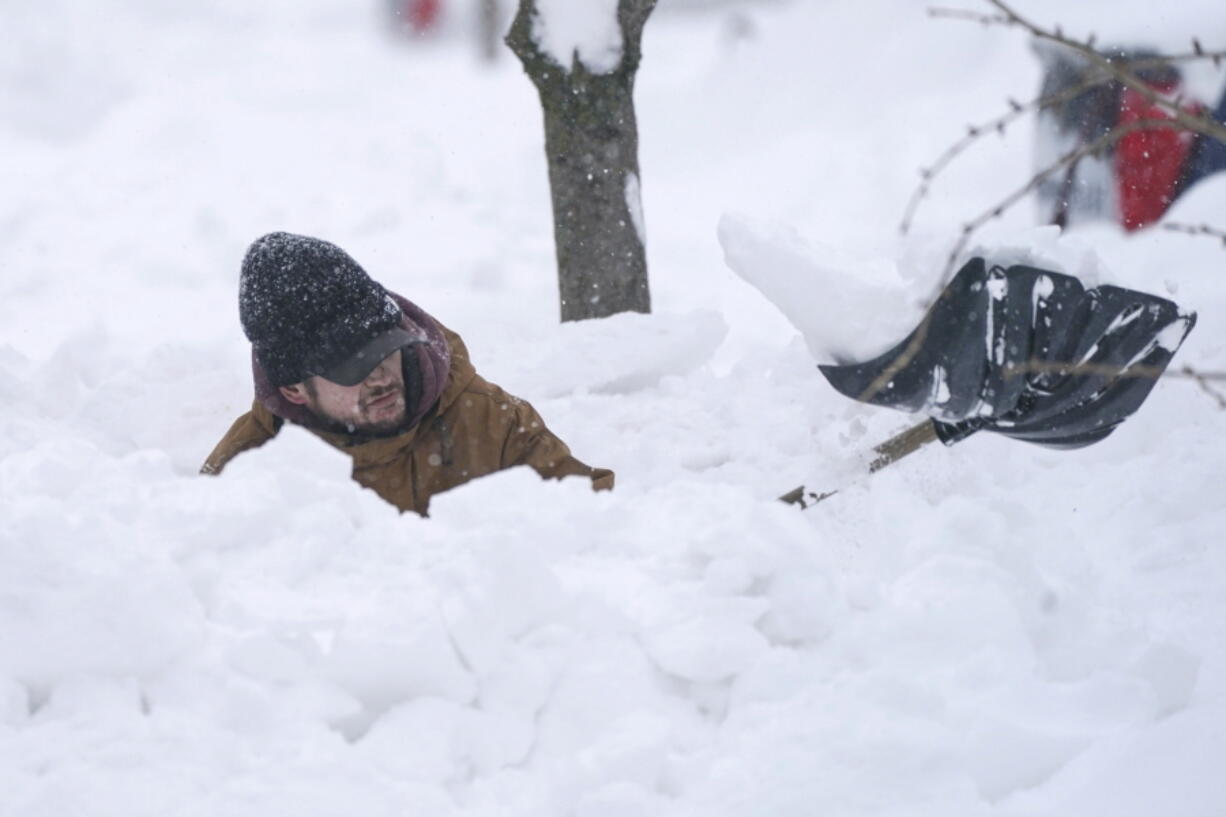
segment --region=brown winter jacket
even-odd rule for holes
[[[609,470],[592,468],[572,456],[566,444],[548,430],[534,407],[477,375],[461,337],[439,325],[450,351],[450,369],[438,401],[415,426],[396,436],[370,439],[308,427],[310,431],[353,458],[353,478],[401,510],[426,514],[431,497],[477,477],[518,465],[529,465],[544,478],[560,478],[573,475],[591,478],[594,490],[612,489],[615,475]],[[285,421],[257,398],[251,411],[238,418],[204,463],[202,473],[217,474],[239,453],[262,445],[275,436]]]

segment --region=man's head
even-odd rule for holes
[[[305,406],[327,423],[367,433],[389,433],[405,422],[406,402],[401,349],[421,340],[402,327],[402,312],[394,299],[339,247],[322,240],[285,233],[272,233],[254,241],[243,260],[239,299],[241,322],[259,363],[272,385],[291,403]]]

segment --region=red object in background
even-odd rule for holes
[[[1115,153],[1115,171],[1121,222],[1126,231],[1134,231],[1158,221],[1177,195],[1181,174],[1195,138],[1195,133],[1174,128],[1162,127],[1140,129],[1127,134],[1118,141]],[[1171,120],[1172,116],[1134,90],[1125,87],[1121,95],[1118,127],[1144,120]],[[1189,104],[1183,107],[1190,112],[1202,111],[1201,105]],[[1174,91],[1175,87],[1154,87],[1156,91],[1166,94]]]
[[[414,32],[420,33],[429,30],[438,20],[441,4],[440,0],[405,0],[403,7],[403,18]]]

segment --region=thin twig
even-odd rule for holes
[[[1170,64],[1203,60],[1210,60],[1217,64],[1226,57],[1226,50],[1208,51],[1202,50],[1167,55],[1129,60],[1127,64],[1132,69],[1145,69]]]
[[[1212,381],[1219,382],[1226,382],[1226,372],[1210,371],[1212,372],[1202,372],[1194,370],[1188,365],[1177,371],[1169,372],[1164,375],[1178,379],[1190,378],[1202,382]]]
[[[1038,39],[1057,43],[1078,52],[1093,65],[1112,74],[1123,85],[1135,91],[1153,104],[1164,110],[1186,129],[1210,136],[1226,143],[1226,125],[1217,122],[1207,115],[1188,112],[1181,105],[1179,100],[1169,99],[1153,88],[1122,63],[1105,56],[1090,45],[1065,36],[1058,27],[1053,31],[1049,31],[1021,16],[1002,0],[983,0],[1009,19],[999,23],[1020,27]],[[1204,58],[1213,59],[1213,54],[1206,53]]]
[[[1220,408],[1226,409],[1226,397],[1211,386],[1209,380],[1226,380],[1226,374],[1218,373],[1198,373],[1189,366],[1184,366],[1179,373],[1196,381],[1202,390],[1214,398],[1217,402]]]
[[[991,220],[1000,216],[1056,172],[1078,162],[1085,157],[1099,153],[1133,131],[1154,128],[1169,128],[1178,129],[1179,125],[1168,119],[1144,119],[1118,126],[1100,137],[1066,153],[1034,175],[1031,179],[993,206],[963,225],[961,233],[949,255],[941,281],[942,289],[952,273],[953,269],[975,231]]]
[[[1206,115],[1187,112],[1177,100],[1168,99],[1135,74],[1135,70],[1179,60],[1211,59],[1216,63],[1226,56],[1226,51],[1206,51],[1194,39],[1193,52],[1166,57],[1145,58],[1128,62],[1126,68],[1122,61],[1101,54],[1090,45],[1066,37],[1059,29],[1049,32],[1019,15],[1002,0],[984,0],[1000,12],[1000,16],[955,9],[929,9],[930,16],[972,20],[987,25],[1015,26],[1025,29],[1037,38],[1050,41],[1081,54],[1099,73],[1091,76],[1074,88],[1052,95],[1052,105],[1070,99],[1080,92],[1112,79],[1135,91],[1172,117],[1172,122],[1159,124],[1157,120],[1148,120],[1151,127],[1178,127],[1226,142],[1226,127]],[[1024,112],[1044,109],[1043,99],[1021,105],[1013,103],[1013,111],[979,128],[972,127],[931,166],[921,171],[922,181],[908,205],[900,228],[905,234],[913,221],[915,210],[928,193],[934,176],[983,134],[992,130],[1001,131]],[[942,286],[974,231],[992,218],[997,216],[1054,172],[1102,148],[1097,146],[1092,150],[1077,156],[1075,150],[1039,173],[1025,186],[999,204],[965,225],[946,265]],[[1117,128],[1110,132],[1103,146],[1109,146],[1126,133]]]
[[[1126,63],[1133,69],[1143,69],[1157,67],[1173,63],[1207,60],[1218,62],[1226,58],[1226,50],[1206,51],[1196,38],[1192,38],[1192,51],[1159,56],[1130,59]],[[1011,25],[1021,18],[1012,19],[1005,14],[993,15],[962,9],[939,7],[929,7],[927,11],[930,17],[940,19],[955,19],[979,23],[985,25]],[[1091,45],[1092,36],[1084,44]]]
[[[956,158],[975,142],[992,132],[1003,135],[1007,127],[1026,114],[1062,104],[1088,90],[1111,80],[1110,75],[1102,74],[1088,78],[1083,82],[1046,97],[1040,97],[1021,103],[1010,100],[1010,112],[981,124],[968,126],[966,134],[950,146],[930,165],[920,171],[922,181],[913,194],[906,208],[900,227],[900,232],[905,235],[909,231],[920,203],[927,197],[934,179]]]
[[[1135,364],[1129,366],[1089,363],[1084,362],[1075,364],[1055,361],[1031,360],[1006,367],[1003,372],[1007,378],[1029,373],[1053,373],[1067,375],[1089,375],[1107,377],[1140,378],[1156,379],[1160,377],[1183,378],[1191,378],[1200,381],[1217,381],[1226,382],[1226,372],[1198,372],[1186,366],[1178,371],[1166,370],[1162,367],[1149,365]]]
[[[1000,15],[991,15],[964,9],[958,9],[939,7],[931,7],[927,9],[929,17],[941,19],[956,19],[979,23],[983,25],[1006,24],[1010,22],[1008,18]]]
[[[1226,231],[1214,228],[1207,225],[1190,225],[1173,222],[1165,222],[1159,225],[1162,229],[1192,235],[1205,235],[1221,239],[1224,246],[1226,246]]]
[[[1009,99],[1010,111],[984,123],[968,126],[964,135],[951,145],[931,164],[920,171],[921,180],[906,207],[899,229],[903,235],[908,233],[920,204],[927,198],[936,177],[956,158],[977,141],[992,133],[1003,135],[1008,127],[1026,114],[1057,106],[1074,99],[1081,94],[1115,79],[1115,75],[1107,71],[1098,71],[1088,75],[1081,82],[1044,97],[1038,97],[1021,104]],[[1160,57],[1149,57],[1129,60],[1127,64],[1133,71],[1162,66],[1177,62],[1226,58],[1226,51],[1207,52],[1201,49],[1190,52]],[[929,9],[930,16],[955,18],[975,16],[975,13],[952,9]],[[979,15],[986,21],[998,23],[1008,22],[1005,18]]]

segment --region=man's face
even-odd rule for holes
[[[397,350],[382,361],[361,383],[353,386],[344,386],[315,375],[302,383],[280,388],[282,395],[292,403],[305,406],[317,417],[326,423],[356,433],[379,436],[399,432],[408,417],[402,366],[402,350]]]

